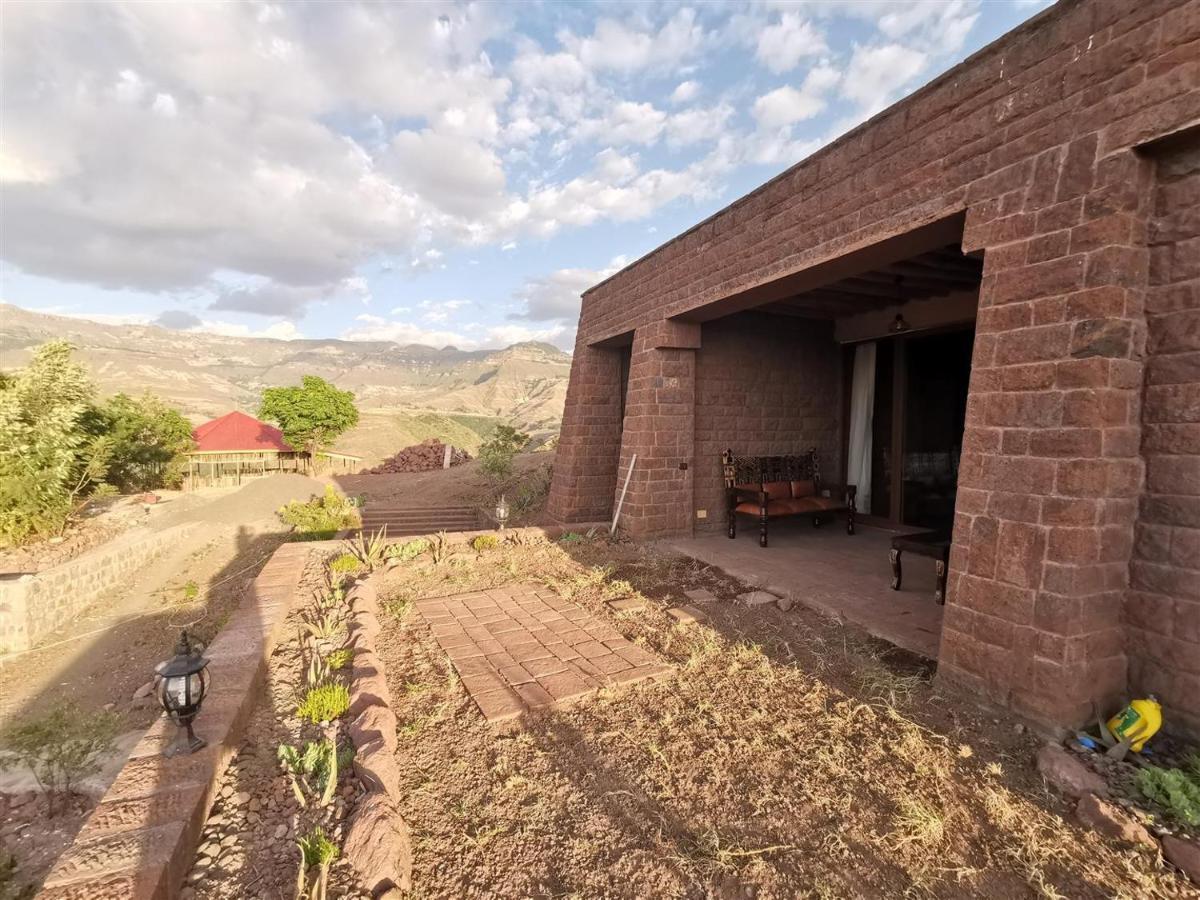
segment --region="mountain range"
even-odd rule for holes
[[[571,356],[545,343],[518,343],[501,350],[464,351],[453,347],[435,348],[416,344],[328,339],[279,340],[178,331],[150,325],[116,325],[29,311],[9,304],[0,304],[0,369],[11,370],[24,365],[35,347],[56,337],[71,341],[103,394],[152,392],[198,423],[237,408],[254,414],[264,387],[298,384],[303,375],[316,375],[354,393],[359,407],[374,419],[393,413],[443,414],[452,418],[481,417],[511,422],[533,433],[555,433],[561,421]]]

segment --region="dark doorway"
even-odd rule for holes
[[[871,432],[871,485],[869,507],[863,521],[892,526],[908,526],[949,531],[952,526],[975,330],[968,326],[930,332],[898,335],[877,340]],[[847,372],[853,359],[854,347],[847,347]]]
[[[952,526],[971,365],[974,330],[961,330],[906,339],[906,374],[902,453],[902,485],[901,520],[904,524],[949,531]]]

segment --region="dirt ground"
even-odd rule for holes
[[[717,897],[721,898],[868,897],[1182,897],[1196,894],[1155,856],[1109,843],[1073,823],[1069,806],[1045,789],[1032,763],[1040,741],[1011,722],[985,713],[965,698],[946,695],[931,679],[931,664],[805,609],[747,608],[727,602],[746,588],[714,569],[650,548],[587,540],[510,546],[478,554],[464,551],[436,566],[426,557],[388,572],[381,590],[390,612],[379,640],[400,724],[399,761],[407,797],[403,809],[415,841],[414,897]],[[512,734],[487,726],[416,612],[412,600],[523,580],[543,581],[677,667],[673,677],[616,691],[536,717]],[[663,611],[693,587],[707,587],[722,600],[704,605],[712,626],[674,627]],[[650,599],[645,611],[613,615],[603,599],[635,592]]]
[[[482,472],[477,459],[449,469],[418,473],[337,475],[332,478],[345,495],[361,495],[368,504],[408,507],[437,506],[470,506],[491,509],[500,493],[504,493],[510,503],[514,505],[525,490],[536,496],[525,511],[514,509],[512,524],[543,524],[543,509],[549,484],[549,468],[554,462],[554,452],[521,453],[515,457],[513,475],[507,482],[497,485],[490,482]]]
[[[319,481],[291,475],[258,480],[236,491],[224,490],[195,496],[154,513],[154,526],[163,528],[192,518],[212,526],[148,563],[132,580],[112,591],[33,650],[6,657],[0,667],[0,728],[16,719],[47,712],[57,700],[71,700],[84,710],[110,709],[119,716],[123,733],[139,735],[158,714],[155,698],[133,696],[152,678],[155,664],[170,656],[181,627],[206,644],[219,630],[253,578],[287,535],[273,510],[293,497],[303,499],[324,489]],[[0,857],[5,851],[16,856],[16,873],[8,877],[8,885],[37,884],[74,835],[107,782],[93,778],[89,797],[81,798],[74,813],[52,818],[36,813],[43,801],[27,791],[19,772],[0,778]],[[121,758],[119,749],[105,768],[114,778]],[[5,897],[5,876],[0,871],[0,898]]]

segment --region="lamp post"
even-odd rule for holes
[[[181,633],[173,658],[156,666],[156,672],[159,676],[158,699],[167,715],[176,722],[180,729],[176,740],[163,753],[169,757],[193,753],[207,745],[207,741],[196,736],[191,725],[199,710],[209,687],[209,678],[206,668],[210,661],[193,648],[185,628]]]
[[[506,522],[509,516],[509,508],[505,496],[502,494],[495,508],[495,515],[499,526],[499,530],[504,530]]]

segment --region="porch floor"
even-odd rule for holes
[[[901,591],[890,590],[889,542],[895,532],[859,525],[855,536],[846,535],[842,519],[815,529],[809,521],[796,519],[771,523],[769,548],[759,548],[756,527],[739,521],[738,537],[731,541],[723,532],[665,541],[672,549],[722,569],[734,577],[834,617],[842,617],[877,637],[934,660],[938,655],[943,608],[934,602],[935,566],[933,559],[906,553],[902,556],[903,580]]]

